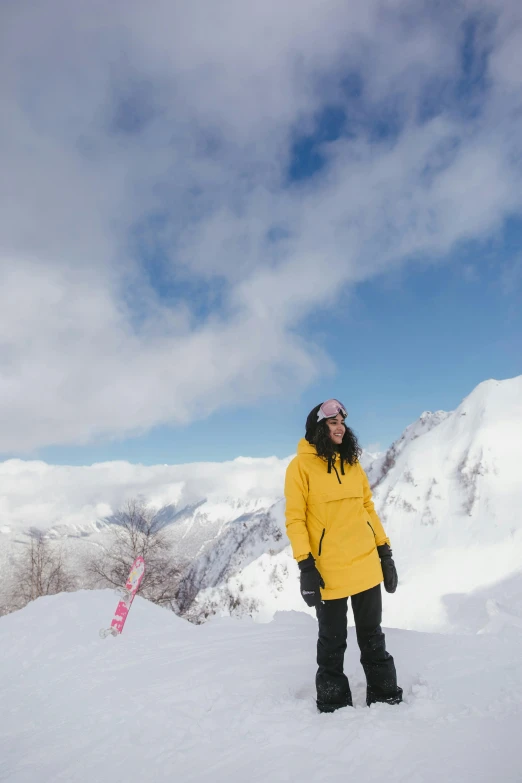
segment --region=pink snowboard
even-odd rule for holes
[[[138,556],[132,566],[123,592],[123,596],[117,606],[113,620],[109,629],[102,629],[99,635],[103,638],[110,634],[114,635],[121,634],[132,603],[142,581],[145,570],[145,563],[142,556]]]

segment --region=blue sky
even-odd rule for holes
[[[332,0],[249,5],[230,0],[218,7],[206,0],[192,6],[138,0],[81,8],[54,0],[44,10],[35,1],[22,12],[14,3],[2,10],[11,35],[2,55],[6,82],[3,96],[11,121],[0,138],[5,188],[0,190],[2,241],[0,248],[0,458],[22,457],[76,465],[119,458],[146,464],[292,454],[310,407],[335,395],[347,404],[351,424],[365,446],[385,448],[424,410],[453,409],[482,379],[511,377],[522,372],[522,169],[522,69],[521,10],[517,2],[448,4],[356,2],[341,8]]]
[[[337,395],[349,408],[349,422],[365,446],[384,449],[425,410],[452,410],[480,382],[490,378],[505,379],[522,373],[522,267],[519,260],[522,243],[522,224],[511,221],[498,238],[479,247],[472,244],[455,250],[456,259],[447,259],[445,264],[399,271],[358,287],[334,313],[319,313],[307,322],[305,332],[314,340],[319,340],[338,365],[335,373],[286,399],[276,399],[250,407],[227,408],[206,418],[197,418],[182,427],[159,427],[141,437],[74,448],[48,448],[40,451],[37,456],[53,463],[83,464],[110,459],[125,459],[146,464],[233,459],[237,456],[287,456],[293,453],[297,441],[304,433],[304,421],[309,410],[323,399]]]

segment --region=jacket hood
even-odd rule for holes
[[[299,455],[309,455],[317,457],[317,450],[315,446],[310,444],[305,437],[298,442],[297,453]],[[330,474],[335,463],[338,455],[334,454],[328,458],[324,457],[319,458],[327,464],[327,472]],[[341,456],[340,461],[340,470],[342,475],[345,475],[345,470],[343,458]],[[338,472],[334,467],[336,473]]]
[[[297,448],[297,454],[304,454],[317,455],[316,446],[312,445],[303,437],[299,442]]]

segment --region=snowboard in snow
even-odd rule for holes
[[[142,556],[138,556],[132,566],[124,588],[121,591],[122,596],[117,606],[110,628],[100,630],[100,635],[103,639],[110,634],[115,635],[121,634],[132,603],[142,581],[145,571],[145,563]]]

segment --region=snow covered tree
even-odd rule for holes
[[[185,562],[176,555],[158,514],[138,499],[132,499],[110,519],[113,524],[111,539],[108,545],[98,549],[87,558],[86,567],[92,587],[121,587],[125,585],[132,563],[140,554],[145,560],[145,575],[139,590],[141,596],[155,603],[175,610],[177,606],[177,594],[180,578],[186,566]]]

